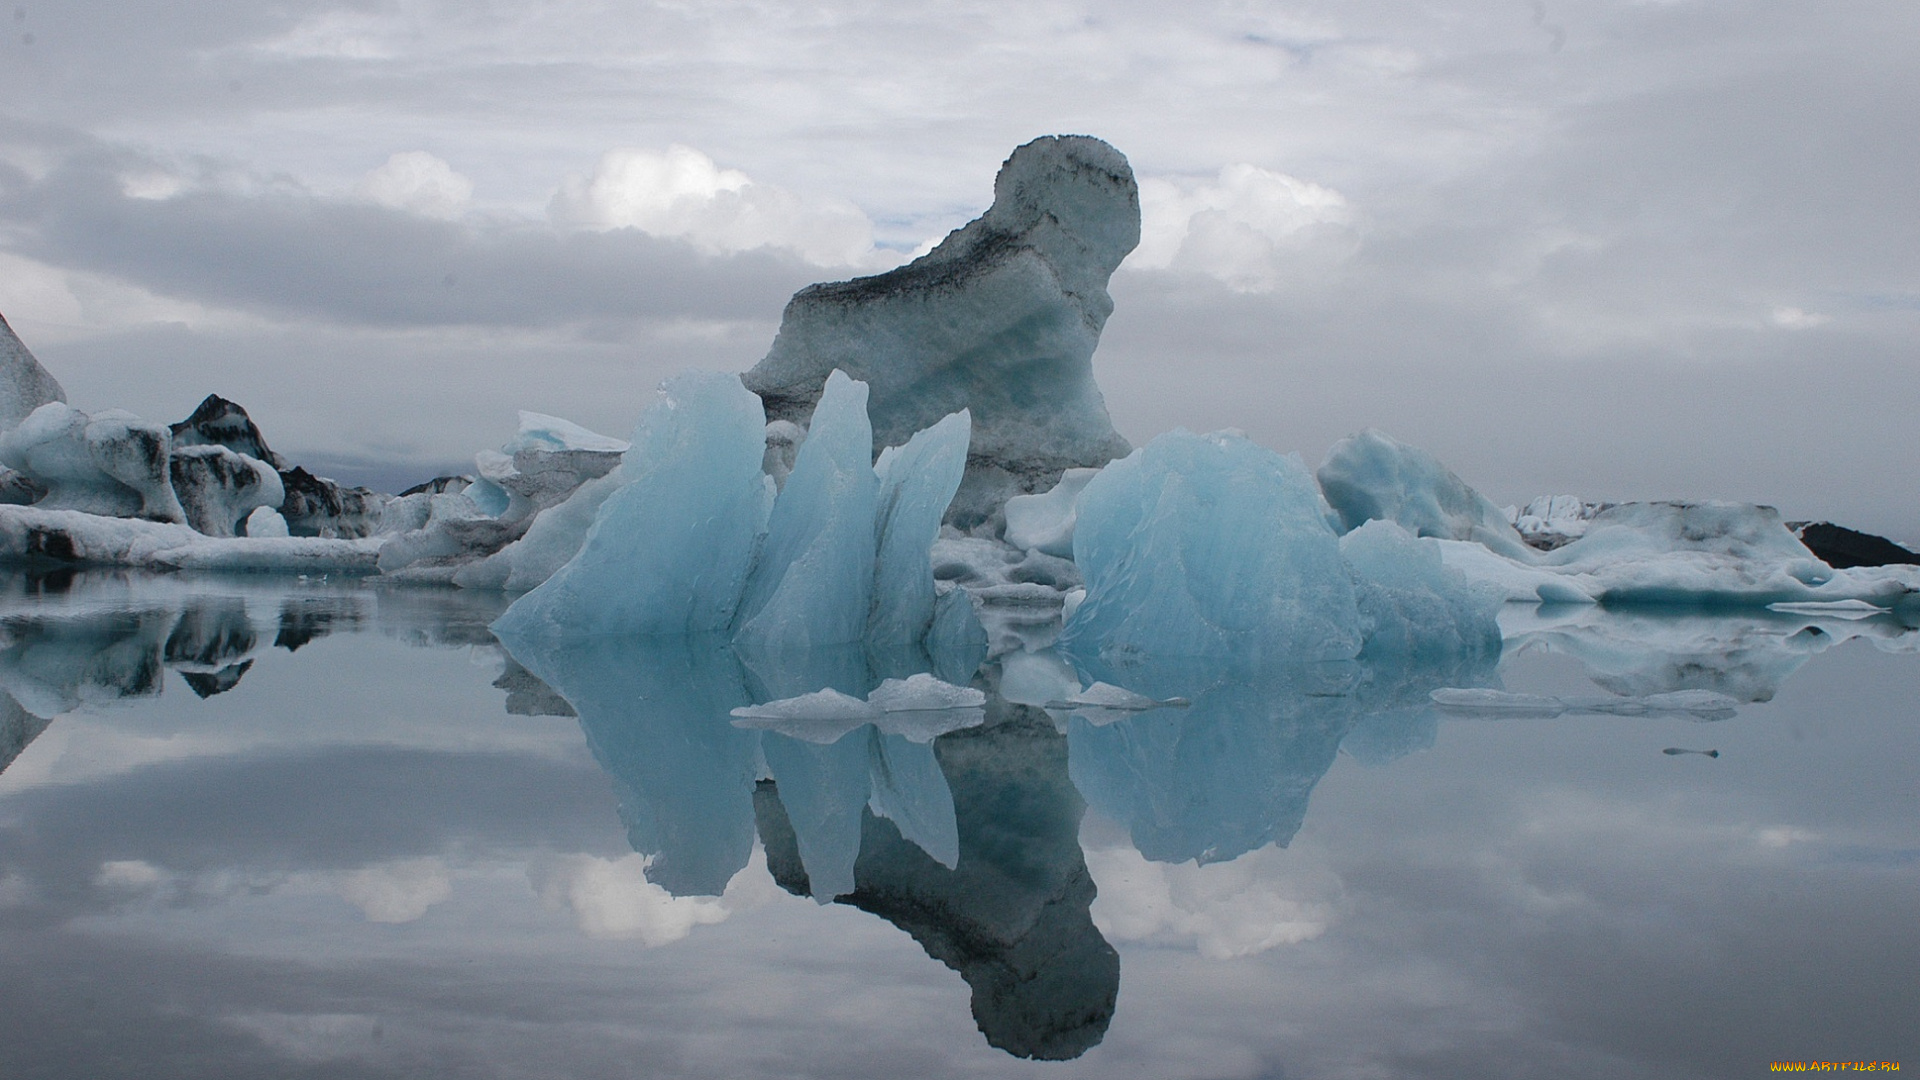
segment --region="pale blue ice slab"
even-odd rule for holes
[[[1228,656],[1276,662],[1304,662],[1351,658],[1359,652],[1362,634],[1352,585],[1312,478],[1297,457],[1280,455],[1231,432],[1200,435],[1177,429],[1108,467],[1090,481],[1078,500],[1074,558],[1086,580],[1087,596],[1066,622],[1061,647],[1076,655]]]
[[[830,376],[793,469],[774,504],[761,554],[748,579],[737,620],[736,640],[756,649],[793,649],[861,642],[865,635],[872,599],[875,556],[874,520],[879,484],[871,465],[871,428],[866,414],[867,387],[837,371]],[[764,425],[756,427],[755,472],[764,454]]]
[[[674,635],[727,630],[733,619],[768,515],[771,486],[761,469],[765,443],[762,403],[732,375],[690,371],[667,381],[661,398],[644,413],[622,467],[627,483],[603,501],[579,552],[547,581],[518,600],[494,626],[499,633],[522,635]]]
[[[971,433],[971,415],[963,409],[912,436],[903,446],[884,449],[873,466],[879,485],[874,521],[876,556],[868,640],[877,643],[917,643],[927,635],[935,616],[935,592],[929,553],[946,510],[960,484],[965,469]]]

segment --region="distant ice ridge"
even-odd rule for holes
[[[643,417],[620,469],[620,487],[591,495],[601,501],[578,549],[550,578],[515,602],[495,626],[505,636],[528,638],[724,633],[749,650],[776,652],[864,643],[918,645],[932,636],[965,638],[970,631],[971,608],[940,602],[928,554],[965,466],[969,425],[965,412],[947,417],[872,463],[866,386],[836,371],[829,380],[783,487],[765,472],[766,428],[759,400],[733,376],[691,371],[670,381]],[[541,541],[531,529],[519,544]]]
[[[1645,502],[1601,506],[1554,499],[1541,506],[1561,525],[1592,512],[1575,538],[1544,552],[1528,545],[1503,512],[1426,453],[1373,430],[1335,444],[1318,474],[1344,529],[1372,520],[1390,520],[1440,546],[1445,564],[1498,590],[1507,600],[1560,603],[1765,606],[1769,604],[1860,600],[1881,608],[1913,603],[1920,590],[1920,567],[1891,565],[1837,570],[1817,558],[1784,524],[1773,507],[1717,502]]]
[[[1107,279],[1139,241],[1139,200],[1126,157],[1098,138],[1058,136],[1037,139],[1014,150],[996,177],[993,203],[983,216],[951,234],[928,255],[880,276],[810,286],[793,296],[769,354],[744,377],[765,402],[769,419],[806,423],[831,371],[838,369],[871,385],[872,451],[899,444],[949,413],[970,410],[973,429],[965,480],[946,517],[966,529],[986,520],[1011,495],[1047,489],[1069,468],[1099,466],[1130,449],[1114,430],[1092,373],[1091,358],[1112,306]]]

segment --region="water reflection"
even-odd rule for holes
[[[16,583],[0,599],[0,770],[12,762],[61,715],[87,706],[147,700],[163,692],[170,670],[200,699],[231,692],[277,651],[280,660],[331,634],[372,631],[428,647],[470,647],[499,663],[488,675],[507,715],[575,718],[594,760],[611,782],[631,850],[646,857],[645,879],[674,897],[720,896],[752,862],[757,842],[773,880],[790,893],[865,911],[900,929],[967,983],[974,1020],[989,1044],[1017,1056],[1057,1061],[1082,1056],[1108,1034],[1120,988],[1120,958],[1093,921],[1095,887],[1079,835],[1088,808],[1123,827],[1140,856],[1157,863],[1219,863],[1292,842],[1308,818],[1313,794],[1342,752],[1364,764],[1385,767],[1446,737],[1435,690],[1502,687],[1494,656],[1245,669],[1187,661],[1114,663],[1022,650],[991,658],[834,650],[786,655],[741,653],[720,640],[496,642],[487,629],[501,598],[439,590],[373,589],[333,582],[178,581],[86,576]],[[1810,656],[1857,636],[1887,651],[1916,651],[1920,633],[1895,619],[1762,612],[1677,616],[1524,608],[1505,615],[1506,652],[1545,651],[1572,657],[1603,691],[1637,697],[1700,689],[1765,702]],[[986,693],[985,722],[924,741],[862,723],[817,736],[737,725],[733,711],[829,688],[858,697],[887,679],[929,672]],[[1126,708],[1072,705],[1096,682],[1133,696]]]

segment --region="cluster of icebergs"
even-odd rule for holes
[[[986,638],[993,654],[1058,642],[1077,657],[1214,656],[1237,663],[1341,661],[1363,656],[1453,656],[1498,649],[1501,602],[1895,608],[1915,603],[1920,567],[1830,565],[1768,507],[1717,503],[1593,503],[1561,496],[1502,511],[1428,454],[1371,430],[1339,443],[1316,471],[1233,433],[1170,432],[1133,451],[1113,429],[1091,372],[1091,355],[1112,305],[1105,282],[1139,237],[1138,194],[1124,157],[1090,137],[1050,137],[1019,147],[1001,170],[992,207],[921,259],[881,276],[814,286],[794,296],[769,355],[744,377],[694,372],[669,380],[628,443],[530,412],[506,446],[477,454],[473,475],[440,478],[397,496],[347,488],[287,466],[240,407],[213,396],[181,424],[152,424],[124,411],[79,412],[9,330],[0,333],[0,555],[10,562],[343,572],[520,595],[498,627],[522,637],[715,634],[762,652],[857,644],[941,651]]]

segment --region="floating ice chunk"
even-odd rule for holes
[[[601,505],[626,482],[623,470],[618,468],[606,475],[581,484],[566,500],[538,514],[519,539],[479,562],[464,566],[454,573],[452,581],[463,588],[490,588],[522,593],[542,584],[578,553]]]
[[[523,410],[518,413],[519,427],[515,437],[503,450],[512,456],[524,451],[582,451],[622,455],[631,447],[629,442],[597,433],[565,419]]]
[[[1861,600],[1850,599],[1834,601],[1781,602],[1766,605],[1770,610],[1787,613],[1822,615],[1846,619],[1863,619],[1882,614],[1884,609]]]
[[[285,469],[284,459],[267,446],[263,434],[242,406],[215,395],[208,395],[185,421],[170,425],[171,443],[175,449],[198,446],[220,446],[263,462],[278,470]]]
[[[1049,701],[1071,698],[1079,694],[1082,688],[1081,679],[1065,658],[1050,650],[1009,652],[999,658],[1000,668],[999,695],[1008,702],[1044,708]]]
[[[872,724],[885,734],[900,736],[912,742],[927,743],[942,734],[981,723],[984,719],[984,692],[947,683],[923,672],[905,679],[886,679],[864,700],[831,688],[767,703],[736,708],[731,713],[735,726],[773,731],[811,743],[832,744],[863,725]]]
[[[1085,576],[1087,595],[1061,633],[1062,648],[1073,654],[1237,657],[1297,662],[1351,658],[1359,652],[1362,637],[1353,588],[1311,478],[1297,457],[1279,455],[1234,434],[1197,435],[1174,430],[1102,471],[1080,494],[1073,560]]]
[[[859,728],[880,719],[885,713],[879,706],[830,688],[825,688],[811,693],[762,704],[739,707],[731,711],[734,725],[738,727],[778,732],[789,737],[821,745],[832,744]]]
[[[871,435],[866,412],[867,387],[837,371],[829,377],[806,440],[768,518],[766,538],[740,601],[735,638],[753,648],[802,648],[860,642],[866,634],[873,593],[876,546],[874,525],[879,483],[871,466]],[[753,451],[755,476],[760,476],[761,441],[756,437],[747,447]]]
[[[520,411],[518,434],[497,452],[483,451],[474,458],[482,479],[500,488],[508,497],[508,504],[494,515],[508,521],[520,520],[565,500],[585,482],[604,476],[617,467],[630,444],[589,430],[565,420],[544,414]]]
[[[876,541],[871,612],[867,632],[868,641],[915,643],[924,639],[934,619],[935,588],[929,551],[939,532],[941,519],[960,483],[966,464],[970,433],[970,416],[963,410],[914,435],[904,446],[886,448],[873,467],[879,484],[873,521]]]
[[[982,691],[945,682],[930,674],[920,673],[904,679],[886,679],[868,695],[868,702],[887,713],[947,710],[984,707],[986,696]]]
[[[280,474],[285,496],[280,508],[293,536],[359,538],[389,531],[384,525],[384,510],[394,496],[374,492],[364,486],[346,487],[330,479],[313,475],[304,468],[297,466]]]
[[[17,425],[40,406],[50,403],[65,403],[66,396],[60,383],[37,361],[0,314],[0,432]]]
[[[725,630],[732,621],[767,520],[771,486],[761,469],[764,423],[760,402],[732,376],[690,371],[667,381],[661,398],[642,416],[623,467],[628,482],[604,499],[578,553],[542,585],[518,599],[494,626],[497,632],[525,637],[609,634],[668,635]],[[858,522],[871,554],[871,516]],[[859,619],[864,626],[866,597],[860,596]],[[870,561],[861,578],[871,587]]]
[[[900,443],[946,414],[968,407],[973,419],[971,454],[962,488],[948,518],[966,527],[986,518],[1008,495],[1050,487],[1065,468],[1101,465],[1129,448],[1115,431],[1092,375],[1091,357],[1113,304],[1105,286],[1112,272],[1139,241],[1139,204],[1135,182],[1125,158],[1102,141],[1077,135],[1037,139],[1015,150],[997,175],[992,208],[915,262],[880,276],[811,286],[792,297],[770,353],[745,376],[748,387],[763,396],[770,418],[805,422],[830,371],[839,369],[872,385],[873,450]]]
[[[1708,722],[1734,716],[1740,701],[1725,694],[1703,689],[1683,690],[1639,696],[1561,696],[1510,693],[1492,689],[1439,688],[1430,692],[1432,702],[1450,713],[1499,717],[1551,718],[1569,714],[1630,716],[1679,715]]]
[[[1073,717],[1096,726],[1102,726],[1144,712],[1165,707],[1183,708],[1192,704],[1184,697],[1159,699],[1136,693],[1108,683],[1096,682],[1068,697],[1047,702],[1046,707],[1051,711],[1071,713]]]
[[[1368,520],[1383,519],[1396,522],[1417,536],[1475,541],[1506,557],[1525,561],[1532,553],[1501,511],[1428,453],[1372,429],[1334,444],[1316,475],[1328,502],[1341,520],[1343,532],[1355,529]]]
[[[181,522],[185,519],[171,485],[167,467],[171,437],[166,425],[146,422],[123,410],[104,410],[91,416],[57,401],[37,408],[0,440],[0,460],[48,490],[36,505],[46,510],[73,510],[113,517],[141,517],[151,521]]]
[[[324,573],[374,573],[380,541],[307,538],[212,538],[179,524],[107,517],[66,510],[46,510],[36,506],[0,506],[0,563],[124,566],[163,569],[277,570]]]
[[[1552,550],[1583,535],[1593,517],[1613,504],[1582,500],[1576,496],[1540,496],[1510,517],[1523,540],[1531,547],[1541,550]]]
[[[246,517],[244,525],[244,535],[250,538],[286,538],[291,535],[286,521],[275,508],[268,506],[259,506]]]
[[[285,500],[281,477],[269,463],[218,445],[197,445],[173,449],[168,465],[171,484],[189,525],[208,536],[233,537],[244,520],[257,509],[277,510]]]
[[[1506,596],[1497,588],[1469,581],[1464,574],[1446,566],[1434,541],[1416,539],[1395,522],[1374,519],[1341,537],[1339,547],[1355,581],[1355,594],[1366,638],[1363,654],[1373,658],[1404,657],[1435,661],[1450,657],[1498,656],[1502,642],[1496,616]]]
[[[920,673],[905,679],[886,679],[868,695],[868,702],[882,709],[883,715],[875,721],[876,727],[885,734],[900,737],[914,743],[926,744],[949,732],[979,725],[984,722],[986,694],[978,690],[945,682],[930,674]]]
[[[1126,712],[1139,712],[1162,707],[1181,707],[1190,704],[1187,699],[1178,697],[1159,699],[1136,693],[1108,683],[1097,681],[1066,698],[1046,702],[1047,708],[1062,709],[1088,708]]]
[[[1088,468],[1067,469],[1053,488],[1042,494],[1013,496],[1007,500],[1004,508],[1006,523],[1004,535],[1009,544],[1028,551],[1039,551],[1062,558],[1071,558],[1076,515],[1075,506],[1079,494],[1099,470]]]
[[[1610,603],[1703,603],[1764,605],[1779,602],[1860,599],[1886,606],[1910,594],[1920,580],[1920,569],[1891,567],[1836,571],[1818,559],[1788,531],[1773,507],[1728,503],[1654,503],[1624,503],[1597,514],[1584,537],[1541,557],[1541,564],[1566,575],[1592,579],[1591,593]]]
[[[393,575],[407,569],[417,578],[422,570],[438,570],[440,582],[447,580],[457,566],[496,551],[513,537],[515,530],[481,511],[465,493],[442,493],[428,497],[429,511],[426,523],[421,528],[387,538],[380,547],[379,568],[383,574]]]

